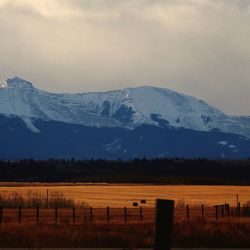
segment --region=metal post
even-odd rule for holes
[[[172,200],[167,200],[157,199],[156,202],[155,226],[155,228],[154,245],[153,250],[170,250],[171,248],[172,234],[173,225],[174,213],[174,201]]]

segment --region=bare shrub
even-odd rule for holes
[[[46,208],[60,207],[61,208],[82,207],[88,207],[88,205],[84,202],[76,202],[72,199],[66,198],[63,193],[55,191],[51,192],[50,192],[48,197],[44,194],[43,194],[36,192],[28,191],[25,197],[24,195],[23,195],[17,192],[8,192],[0,194],[0,206],[2,206],[6,208],[16,208],[20,206],[26,208],[33,208],[37,207]]]

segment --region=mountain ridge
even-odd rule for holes
[[[35,132],[40,132],[33,123],[37,119],[41,119],[47,121],[57,121],[95,127],[117,127],[129,129],[134,129],[142,125],[149,125],[159,127],[167,127],[191,129],[198,131],[212,131],[217,130],[226,133],[231,133],[241,135],[250,138],[250,121],[249,117],[239,116],[230,116],[208,104],[202,100],[191,96],[179,93],[169,89],[146,86],[101,92],[92,92],[71,94],[67,93],[52,93],[35,88],[32,83],[15,76],[4,81],[0,85],[0,114],[5,115],[13,115],[19,117],[24,121],[28,128]]]

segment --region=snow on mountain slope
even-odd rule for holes
[[[242,117],[229,116],[215,108],[196,98],[178,93],[167,89],[144,86],[136,88],[130,88],[106,92],[75,94],[56,94],[43,91],[36,88],[30,83],[17,77],[12,77],[0,83],[0,113],[7,115],[14,115],[22,118],[27,126],[34,132],[38,132],[31,122],[35,119],[50,120],[96,127],[121,127],[133,129],[143,124],[165,127],[185,128],[202,131],[219,130],[223,132],[239,134],[250,137],[250,118]]]

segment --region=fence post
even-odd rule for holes
[[[111,208],[107,207],[107,223],[109,223],[110,219],[110,209]]]
[[[190,217],[189,214],[189,205],[186,205],[186,214],[187,220],[188,222]]]
[[[124,220],[125,224],[127,220],[127,209],[128,208],[124,207]]]
[[[94,208],[90,207],[90,222],[94,221],[93,220],[93,209]]]
[[[174,201],[172,200],[168,200],[158,199],[156,200],[155,219],[155,228],[154,245],[153,250],[170,250],[171,248],[172,232],[173,227],[174,211]]]
[[[49,190],[47,188],[46,193],[46,207],[49,208]]]
[[[72,220],[74,224],[76,219],[75,211],[75,207],[73,207],[72,210],[72,218],[73,216]]]
[[[223,219],[224,215],[224,205],[221,205],[221,216]]]
[[[231,205],[227,204],[227,216],[230,217],[230,206]]]
[[[39,223],[39,214],[40,216],[39,205],[36,209],[36,223]]]
[[[143,219],[143,211],[141,206],[140,208],[140,221],[144,220]]]
[[[83,212],[83,217],[84,223],[85,225],[88,221],[88,211],[84,209]]]
[[[202,219],[204,219],[204,205],[202,203],[201,209]]]
[[[59,208],[55,207],[55,223],[59,222],[58,221],[58,209]]]
[[[0,224],[4,223],[3,222],[3,206],[1,206],[0,209]]]
[[[19,206],[18,211],[18,222],[21,223],[22,221],[22,208],[23,207]]]
[[[218,205],[215,205],[215,217],[217,221],[218,219]]]
[[[241,215],[241,205],[239,201],[238,204],[238,208],[237,206],[238,212],[238,217],[242,216]]]

